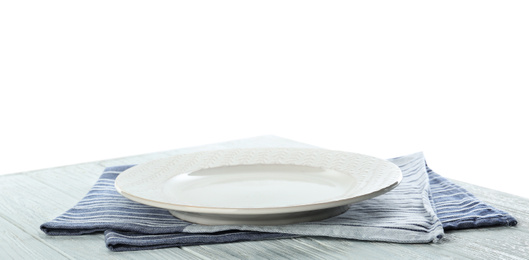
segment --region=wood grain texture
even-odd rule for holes
[[[0,259],[201,259],[400,259],[526,259],[529,254],[529,199],[523,198],[461,182],[456,182],[484,201],[513,214],[519,222],[516,227],[501,227],[454,231],[449,231],[440,243],[432,244],[404,244],[369,242],[327,238],[302,238],[209,245],[130,252],[112,252],[105,247],[103,234],[68,237],[47,236],[40,231],[39,225],[52,219],[77,203],[86,193],[95,182],[104,167],[126,164],[135,164],[182,153],[193,152],[210,149],[214,146],[218,149],[252,147],[308,147],[306,145],[280,138],[268,136],[231,142],[209,146],[196,147],[82,164],[9,175],[0,176]]]
[[[58,251],[32,236],[23,230],[3,218],[0,218],[0,235],[1,239],[0,248],[0,259],[25,259],[29,258],[34,259],[68,259],[68,256],[62,254]]]

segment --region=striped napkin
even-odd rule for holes
[[[341,215],[320,221],[274,226],[236,226],[232,225],[220,226],[199,225],[180,220],[172,216],[167,210],[156,208],[131,201],[118,194],[114,187],[114,181],[118,174],[132,166],[108,167],[89,192],[78,204],[53,220],[41,225],[41,230],[49,235],[81,235],[104,231],[107,248],[114,251],[129,251],[192,245],[286,238],[304,236],[320,236],[371,241],[380,241],[402,243],[426,243],[439,241],[443,236],[445,229],[456,229],[503,225],[516,225],[516,220],[511,216],[480,201],[467,191],[432,171],[426,164],[422,152],[389,160],[399,166],[403,173],[403,179],[400,185],[386,194],[351,205],[350,209]]]

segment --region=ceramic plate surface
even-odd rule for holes
[[[204,224],[253,224],[260,225],[285,224],[327,218],[345,212],[350,204],[380,195],[397,186],[403,178],[400,169],[388,161],[360,154],[318,149],[278,148],[264,148],[260,149],[244,149],[220,150],[178,155],[134,166],[119,175],[115,183],[116,189],[125,197],[144,204],[167,209],[175,216],[188,221]]]

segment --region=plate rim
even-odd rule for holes
[[[398,186],[401,182],[403,177],[400,168],[396,165],[386,160],[363,154],[316,148],[236,148],[232,149],[224,149],[187,153],[155,160],[137,165],[154,164],[169,161],[173,158],[184,156],[191,156],[195,154],[237,151],[245,152],[254,151],[288,151],[292,152],[311,151],[315,151],[325,153],[337,153],[368,158],[375,160],[380,163],[387,164],[395,170],[392,174],[396,174],[394,181],[388,185],[367,193],[356,196],[352,196],[328,200],[312,203],[287,206],[247,208],[223,207],[200,206],[171,203],[144,198],[133,194],[121,188],[118,182],[127,176],[126,172],[136,168],[131,167],[118,175],[114,183],[116,190],[125,197],[139,203],[169,210],[177,211],[209,214],[230,215],[253,215],[290,213],[316,210],[341,206],[358,202],[382,195]],[[248,165],[252,165],[241,163],[239,164],[229,164],[218,166]],[[169,178],[171,178],[177,175],[187,173],[185,172],[177,172]],[[290,163],[274,163],[272,164],[293,165],[297,165]],[[257,164],[271,165],[271,163],[254,163]],[[206,169],[209,167],[204,167],[197,170]],[[332,168],[319,167],[323,168],[337,170]]]

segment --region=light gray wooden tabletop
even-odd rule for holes
[[[105,247],[103,234],[76,236],[48,236],[40,231],[39,226],[43,223],[52,219],[76,204],[94,184],[105,167],[128,164],[136,164],[177,154],[204,150],[243,147],[307,147],[307,145],[272,136],[266,136],[218,144],[114,159],[0,176],[0,259],[170,259],[283,259],[443,259],[529,259],[529,199],[476,186],[468,183],[456,182],[484,201],[513,215],[520,222],[514,227],[500,227],[453,231],[446,232],[445,236],[440,243],[430,244],[401,244],[312,237],[266,241],[245,242],[128,252],[112,252]]]

